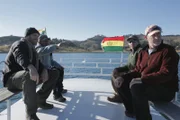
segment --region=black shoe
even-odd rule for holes
[[[27,120],[40,120],[37,116],[36,114],[33,114],[29,116],[28,115]]]
[[[67,89],[63,89],[61,93],[67,93]]]
[[[54,100],[61,102],[65,102],[66,101],[66,97],[65,99],[61,94],[60,96],[56,95],[53,96]]]
[[[133,113],[131,113],[127,111],[125,111],[125,115],[128,117],[133,118],[135,118],[135,114]]]
[[[54,107],[53,104],[49,104],[45,102],[44,103],[38,104],[38,107],[42,109],[52,109]]]
[[[111,102],[120,103],[122,103],[122,100],[120,96],[116,94],[115,95],[111,97],[107,97],[107,100]]]

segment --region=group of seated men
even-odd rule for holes
[[[134,35],[129,37],[127,40],[131,53],[129,54],[128,61],[127,65],[120,67],[114,69],[111,82],[115,92],[114,96],[107,98],[109,101],[123,103],[125,107],[125,116],[136,118],[136,120],[152,120],[152,117],[150,113],[148,101],[169,102],[174,98],[175,94],[178,90],[178,68],[179,56],[173,47],[169,45],[163,43],[162,36],[161,37],[162,29],[157,25],[151,25],[146,28],[145,33],[145,37],[148,43],[148,45],[142,48],[138,37]],[[9,90],[23,90],[24,100],[25,105],[26,109],[26,120],[39,120],[36,114],[37,108],[48,109],[52,109],[53,105],[46,102],[46,100],[50,94],[53,89],[53,98],[61,103],[67,100],[61,94],[67,92],[67,90],[63,88],[63,84],[64,68],[60,64],[53,60],[52,52],[59,48],[60,44],[50,44],[50,38],[47,37],[47,35],[40,35],[38,31],[34,28],[27,28],[25,34],[24,38],[20,40],[13,43],[8,53],[5,61],[6,65],[4,71],[3,79],[4,87],[8,87]],[[36,93],[36,85],[43,83],[40,89]]]

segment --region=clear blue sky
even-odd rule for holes
[[[14,35],[19,36],[23,36],[24,32],[27,27],[34,27],[40,29],[46,27],[48,36],[52,38],[58,38],[74,40],[84,40],[98,34],[102,34],[108,36],[116,36],[128,34],[138,34],[143,33],[146,27],[151,24],[157,24],[161,26],[163,30],[163,35],[174,34],[180,34],[180,0],[0,0],[0,36]]]

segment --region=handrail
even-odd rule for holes
[[[73,75],[82,76],[98,76],[96,77],[103,76],[107,77],[109,76],[110,78],[111,74],[112,73],[103,73],[104,69],[112,69],[112,70],[116,67],[112,65],[117,65],[117,67],[122,65],[126,63],[127,62],[120,62],[120,59],[117,58],[60,58],[60,64],[64,65],[65,69],[66,68],[71,69],[75,68],[80,69],[87,69],[91,68],[100,69],[100,72],[98,73],[76,73],[70,72],[65,70],[65,76],[75,76]],[[11,103],[10,99],[8,100],[7,100],[8,116],[8,120],[12,119],[10,117],[10,101]],[[108,60],[104,62],[100,61],[88,61],[91,60]],[[99,66],[103,64],[111,65],[113,66]],[[94,66],[85,66],[86,65],[88,64],[94,64]],[[175,102],[177,102],[177,94],[176,92]],[[83,66],[78,66],[75,64],[80,64],[85,65]],[[78,59],[82,61],[76,62],[72,60],[78,60]],[[119,60],[119,62],[115,62],[115,60]],[[71,60],[69,61],[67,61],[67,59]],[[70,63],[69,65],[65,65],[66,64],[67,64]]]
[[[101,64],[115,65],[119,65],[117,67],[122,65],[126,63],[124,62],[119,63],[117,62],[113,62],[112,59],[117,59],[118,61],[118,58],[72,58],[74,59],[70,58],[60,58],[60,64],[65,64],[72,63],[69,65],[63,66],[66,68],[71,69],[75,68],[84,69],[82,68],[86,69],[93,68],[100,69],[100,72],[98,73],[74,73],[67,71],[66,70],[65,75],[70,76],[76,76],[74,75],[81,76],[98,76],[96,77],[103,76],[111,76],[111,73],[105,73],[103,72],[105,68],[106,69],[112,69],[116,68],[113,66],[109,66],[103,67],[105,66],[98,66]],[[96,59],[100,60],[101,59],[108,59],[109,62],[98,62],[100,61],[94,62],[90,62],[86,60],[88,59],[94,60]],[[74,64],[80,64],[85,65],[89,63],[93,63],[96,65],[92,66],[77,66]],[[76,59],[84,60],[80,62],[63,61],[63,59],[78,60]],[[177,103],[178,98],[178,94],[176,93],[174,101],[176,101]]]
[[[113,60],[117,60],[118,61],[117,63],[120,63],[121,61],[120,58],[60,58],[60,63],[62,63],[62,62],[66,62],[66,60],[81,60],[82,63],[84,63],[88,61],[88,62],[91,62],[89,60],[105,60],[106,63],[108,62],[108,63],[114,63]],[[127,58],[122,60],[127,60]],[[64,61],[65,60],[65,61]],[[102,62],[102,61],[101,62]]]

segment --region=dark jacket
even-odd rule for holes
[[[138,55],[141,50],[142,49],[140,45],[136,45],[138,46],[134,49],[134,53],[132,50],[128,57],[128,59],[127,64],[121,67],[119,67],[117,68],[118,72],[127,72],[134,69],[135,68],[138,56]]]
[[[36,66],[37,60],[38,60],[36,51],[35,50],[35,49],[30,52],[29,46],[27,44],[24,40],[21,40],[14,42],[11,47],[6,57],[5,62],[6,63],[5,66],[3,73],[3,83],[5,87],[8,79],[12,74],[22,70],[28,70],[27,68],[29,64],[31,64],[35,66]],[[39,66],[38,69],[39,69],[38,71],[40,74],[44,67],[39,61],[38,61],[39,62],[38,65]]]
[[[162,43],[156,50],[149,55],[148,50],[148,46],[142,49],[138,57],[138,61],[137,61],[135,69],[133,70],[134,71],[123,76],[121,76],[125,79],[130,79],[140,77],[143,83],[149,85],[161,85],[167,87],[171,90],[176,91],[178,91],[178,68],[179,56],[173,47]]]

